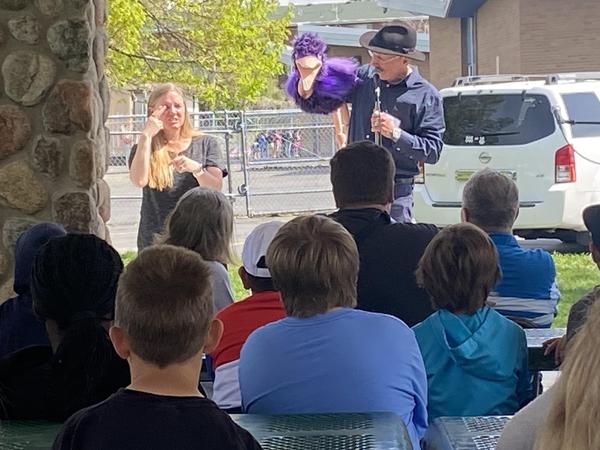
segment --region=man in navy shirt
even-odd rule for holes
[[[417,69],[409,65],[410,60],[424,61],[425,56],[415,49],[417,40],[415,30],[405,23],[395,23],[384,27],[378,31],[369,31],[361,36],[360,44],[369,50],[371,57],[370,64],[361,67],[358,72],[359,81],[347,100],[353,105],[349,123],[348,143],[367,139],[375,142],[377,133],[381,134],[381,145],[391,152],[396,165],[394,201],[390,215],[398,221],[407,222],[412,220],[412,194],[415,175],[419,173],[418,162],[433,164],[438,161],[443,145],[442,138],[445,128],[442,101],[437,89],[421,77]],[[377,100],[376,88],[379,88],[379,112],[376,106]]]

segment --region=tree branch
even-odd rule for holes
[[[164,59],[156,56],[135,54],[129,53],[124,51],[117,48],[112,45],[109,45],[109,49],[124,56],[131,58],[144,60],[145,61],[151,63],[172,64],[189,65],[196,67],[198,66],[198,60],[168,59]],[[233,72],[210,70],[201,68],[198,68],[200,71],[210,75],[229,75]]]

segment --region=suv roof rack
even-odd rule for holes
[[[512,74],[499,74],[495,75],[482,75],[468,76],[456,78],[453,84],[453,87],[464,86],[471,86],[483,84],[518,82],[546,79],[547,75],[534,75]]]
[[[520,82],[543,80],[547,84],[557,84],[562,81],[600,81],[600,72],[574,72],[572,73],[540,74],[508,74],[486,75],[465,76],[456,78],[452,87],[467,86],[473,86],[485,84]]]
[[[574,72],[572,73],[565,73],[551,74],[546,76],[546,84],[556,84],[560,81],[594,81],[592,80],[600,81],[600,72]]]

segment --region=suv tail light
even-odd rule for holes
[[[576,182],[576,174],[574,150],[573,145],[569,144],[556,151],[555,155],[555,183],[561,183]]]
[[[419,174],[415,175],[414,180],[415,184],[424,184],[425,180],[425,169],[424,162],[422,161],[417,161],[417,165],[419,170]]]

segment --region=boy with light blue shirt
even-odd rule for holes
[[[260,328],[252,333],[241,351],[239,377],[243,408],[249,413],[268,414],[291,413],[364,412],[393,412],[399,415],[406,425],[413,447],[417,449],[427,427],[426,395],[427,383],[423,362],[414,334],[402,321],[392,316],[353,309],[356,304],[356,286],[359,262],[357,247],[351,235],[339,224],[324,216],[305,216],[292,220],[281,228],[268,249],[266,260],[275,285],[280,292],[288,317]]]
[[[430,421],[440,416],[511,415],[531,399],[531,387],[527,364],[527,345],[524,329],[484,304],[489,293],[499,277],[498,259],[494,244],[483,231],[471,224],[460,224],[445,228],[431,241],[420,262],[417,271],[417,280],[429,294],[435,307],[438,311],[413,328],[425,363],[428,382],[428,412]]]

